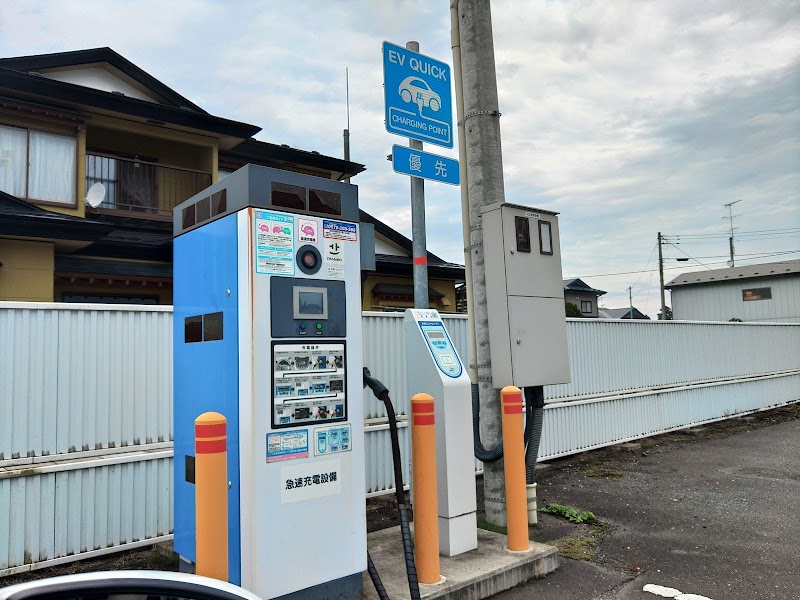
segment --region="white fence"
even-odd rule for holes
[[[172,531],[172,313],[169,307],[0,303],[0,575],[49,566],[168,539]],[[568,320],[572,383],[546,387],[547,404],[540,456],[546,459],[800,400],[800,324],[758,324]],[[390,389],[401,420],[401,447],[407,457],[407,399],[401,314],[364,313],[364,353],[369,367]],[[367,496],[388,493],[393,487],[388,429],[382,405],[365,392],[367,471]],[[461,355],[466,355],[466,318],[452,315],[444,321]]]

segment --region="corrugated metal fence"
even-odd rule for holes
[[[172,530],[172,313],[169,307],[0,303],[0,575],[58,564],[168,539]],[[545,459],[800,400],[800,325],[568,320],[572,383],[546,387],[547,405],[540,456]],[[400,314],[364,313],[364,355],[372,372],[388,385],[401,418],[401,446],[406,457],[408,396],[405,382],[403,320]],[[383,405],[365,392],[367,475],[367,495],[391,492],[393,483],[388,432]],[[452,315],[444,321],[461,355],[466,356],[466,318]]]

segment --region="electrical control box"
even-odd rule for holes
[[[566,383],[570,381],[558,220],[557,213],[508,203],[498,203],[482,208],[482,221],[492,380],[495,389],[510,385],[524,387]]]
[[[174,218],[174,323],[175,549],[187,565],[195,561],[194,418],[207,411],[221,412],[227,420],[229,580],[262,597],[305,600],[362,597],[362,573],[366,568],[365,472],[362,398],[361,253],[357,187],[344,183],[249,164],[176,207]]]

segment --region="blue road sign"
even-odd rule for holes
[[[393,170],[398,173],[445,183],[459,186],[460,180],[459,164],[457,160],[394,144],[392,148]]]
[[[385,120],[387,132],[451,148],[453,147],[453,133],[451,87],[451,73],[449,65],[434,59],[388,42],[383,42],[384,87],[386,115]]]

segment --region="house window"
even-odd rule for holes
[[[743,301],[747,301],[768,300],[772,299],[771,290],[770,286],[763,288],[743,289],[742,292]]]
[[[63,204],[74,204],[76,197],[77,144],[74,137],[59,135],[21,128],[0,125],[0,190],[17,197],[35,201]]]
[[[581,301],[581,312],[585,314],[590,314],[593,310],[592,301],[588,301],[585,300]]]

